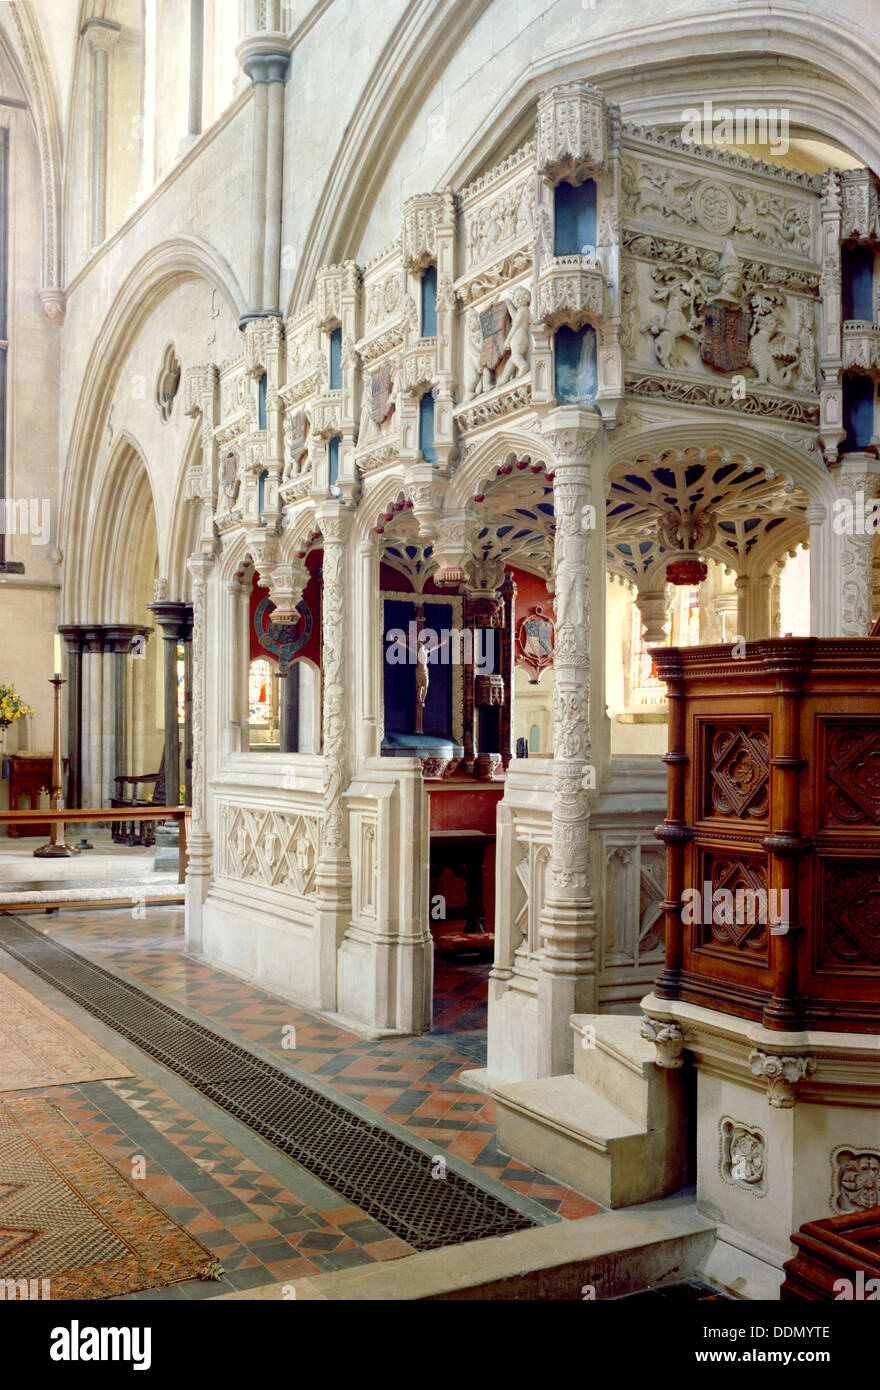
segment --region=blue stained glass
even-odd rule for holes
[[[421,398],[419,406],[419,446],[421,454],[424,460],[430,462],[436,462],[438,457],[434,445],[434,399],[432,394],[429,390]]]
[[[577,331],[563,325],[555,334],[555,394],[559,404],[591,405],[595,402],[598,386],[595,330],[588,325]]]
[[[555,191],[554,255],[558,256],[584,254],[588,249],[595,252],[596,240],[596,185],[594,180],[590,179],[576,187],[566,182],[559,183]]]
[[[437,271],[435,265],[429,265],[424,271],[421,281],[421,337],[432,337],[437,335],[437,315],[436,308],[437,286]]]
[[[330,390],[342,389],[342,366],[341,361],[342,339],[342,327],[337,327],[330,333],[329,354],[329,380]]]

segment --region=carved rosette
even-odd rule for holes
[[[552,186],[564,178],[576,185],[600,172],[606,160],[609,140],[607,106],[600,90],[582,81],[576,81],[552,88],[539,99],[537,122],[537,169],[542,178]]]
[[[752,1074],[766,1081],[769,1105],[774,1108],[791,1108],[797,1100],[798,1087],[812,1074],[816,1067],[815,1059],[801,1055],[770,1054],[760,1049],[754,1049],[749,1055],[749,1063]]]
[[[348,780],[345,665],[345,648],[347,595],[346,576],[346,543],[351,523],[351,515],[342,509],[320,509],[318,518],[324,540],[322,606],[322,659],[324,690],[323,705],[323,748],[324,762],[322,859],[343,857],[348,850],[342,797]]]

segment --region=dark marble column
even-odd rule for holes
[[[60,628],[60,633],[65,640],[67,656],[67,744],[68,774],[66,803],[69,807],[82,808],[82,738],[83,704],[82,681],[83,629],[80,625],[68,625]]]
[[[299,726],[300,691],[300,665],[294,661],[289,668],[287,674],[279,677],[280,690],[279,694],[280,710],[280,752],[299,752],[298,730]]]
[[[181,631],[180,639],[184,646],[184,682],[185,690],[184,711],[184,805],[192,806],[193,731],[192,723],[193,655],[192,643],[193,635],[193,605],[188,603],[184,605],[186,610],[185,624]]]
[[[192,627],[187,615],[188,604],[162,600],[148,605],[162,631],[164,646],[164,711],[165,731],[164,758],[166,797],[165,805],[179,805],[180,769],[180,743],[177,712],[177,647],[182,634]]]
[[[111,795],[118,795],[115,779],[133,770],[127,766],[128,732],[127,702],[128,684],[128,657],[136,653],[142,653],[152,628],[121,624],[107,626],[104,630],[104,650],[112,654],[113,708],[114,723],[113,734],[113,763],[110,781]]]

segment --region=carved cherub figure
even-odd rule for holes
[[[529,369],[529,360],[531,313],[530,309],[531,295],[527,288],[521,287],[515,291],[512,301],[506,301],[511,317],[511,326],[504,345],[509,355],[498,378],[498,384],[502,384],[510,379],[524,375]]]

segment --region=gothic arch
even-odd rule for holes
[[[122,367],[141,329],[170,291],[190,279],[201,279],[223,293],[238,319],[245,311],[245,300],[239,284],[225,260],[197,237],[179,236],[151,249],[133,268],[119,290],[97,336],[85,370],[70,435],[63,478],[59,533],[65,573],[62,603],[65,622],[81,621],[85,612],[90,558],[84,540],[89,532],[89,514],[98,464],[98,452],[93,444],[106,419]]]
[[[110,460],[97,507],[92,519],[88,543],[90,565],[87,577],[87,619],[94,622],[111,623],[143,623],[146,617],[143,607],[152,596],[151,583],[159,552],[157,513],[148,471],[142,450],[134,437],[126,430],[120,434]]]

